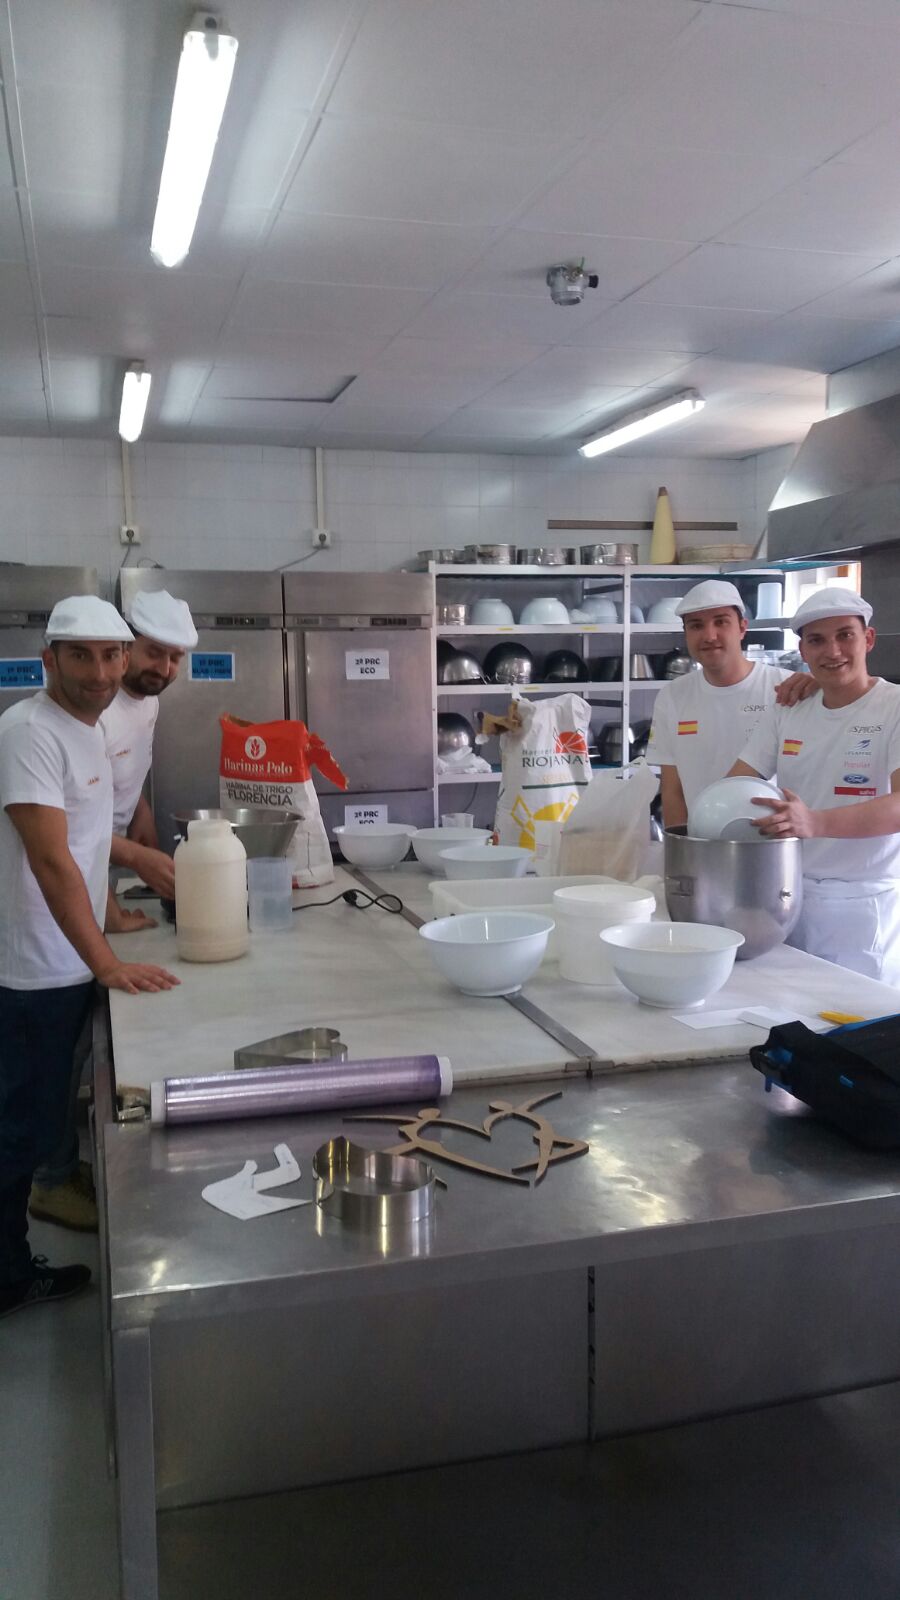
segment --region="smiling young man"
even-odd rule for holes
[[[743,600],[734,584],[714,578],[695,585],[681,600],[675,611],[683,620],[686,649],[701,670],[689,672],[665,685],[657,695],[647,759],[660,764],[663,819],[666,827],[684,826],[689,807],[703,788],[724,774],[741,752],[762,713],[775,702],[776,689],[792,675],[781,668],[747,660],[742,645],[748,628]]]
[[[65,1129],[75,1051],[90,1014],[93,981],[131,993],[171,988],[178,980],[156,966],[121,962],[104,938],[112,815],[112,778],[99,717],[118,692],[132,635],[114,607],[94,596],[75,596],[56,604],[49,620],[43,657],[48,687],[0,715],[0,1316],[79,1291],[91,1278],[87,1266],[50,1267],[43,1257],[32,1257],[28,1244],[27,1211],[34,1170],[58,1150]]]
[[[160,850],[153,814],[142,791],[151,766],[153,739],[161,694],[175,681],[186,652],[196,646],[198,637],[187,603],[164,591],[138,593],[126,617],[135,636],[119,692],[102,717],[114,782],[112,865],[129,868],[164,898],[174,898],[174,869],[172,859]]]
[[[800,652],[821,692],[793,707],[776,707],[762,719],[731,773],[776,777],[785,800],[758,802],[765,815],[757,825],[764,836],[802,838],[805,906],[789,942],[816,955],[887,982],[900,983],[900,688],[869,674],[867,658],[875,640],[871,606],[853,591],[827,587],[803,603],[790,625],[800,636]]]

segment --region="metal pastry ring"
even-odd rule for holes
[[[320,1146],[313,1157],[316,1203],[322,1210],[344,1222],[372,1230],[419,1222],[432,1214],[436,1182],[434,1169],[414,1156],[399,1156],[359,1146],[342,1135]]]

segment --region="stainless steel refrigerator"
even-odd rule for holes
[[[283,719],[286,712],[281,574],[255,571],[175,571],[166,569],[126,568],[120,574],[120,596],[123,607],[141,590],[166,590],[189,604],[199,636],[195,651],[190,651],[177,679],[161,696],[151,779],[151,801],[162,847],[171,851],[178,830],[172,819],[176,812],[219,805],[220,718],[224,713],[259,722]]]
[[[434,580],[430,575],[399,573],[314,574],[298,573],[283,576],[290,715],[301,718],[327,745],[349,780],[346,794],[318,774],[314,777],[327,830],[364,812],[384,820],[431,826],[434,822],[435,725],[432,700],[432,630],[434,609]]]
[[[96,569],[83,567],[0,566],[0,714],[16,702],[32,694],[44,684],[41,654],[45,647],[44,631],[51,611],[57,601],[76,594],[100,594]]]

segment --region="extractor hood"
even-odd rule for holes
[[[768,517],[768,556],[771,561],[823,555],[844,555],[900,541],[900,395],[893,395],[828,417],[812,426],[776,496]]]

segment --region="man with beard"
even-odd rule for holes
[[[0,1316],[79,1292],[91,1278],[87,1266],[50,1267],[42,1256],[32,1257],[28,1242],[27,1208],[34,1171],[60,1145],[67,1118],[74,1054],[90,1015],[94,981],[130,993],[161,991],[178,983],[170,973],[149,964],[122,962],[103,937],[112,817],[112,778],[99,719],[118,691],[132,634],[113,606],[93,596],[76,596],[58,603],[50,614],[43,657],[48,687],[0,716]]]
[[[175,680],[185,653],[197,644],[198,636],[187,604],[164,591],[138,593],[125,616],[135,636],[119,692],[102,719],[113,776],[114,798],[112,865],[129,868],[164,898],[174,899],[174,866],[171,858],[160,850],[153,814],[142,791],[151,766],[153,738],[161,694]]]

